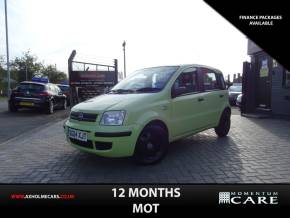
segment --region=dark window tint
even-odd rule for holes
[[[27,92],[27,91],[31,93],[37,93],[41,92],[45,90],[45,86],[40,84],[26,83],[21,83],[18,88],[18,91],[21,92]]]
[[[176,80],[173,86],[173,91],[178,91],[178,95],[179,95],[196,92],[198,91],[197,74],[196,68],[191,68],[184,71],[184,72],[179,75],[179,76]]]

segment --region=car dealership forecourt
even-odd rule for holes
[[[272,119],[258,119],[242,117],[236,112],[231,119],[232,123],[231,130],[226,138],[218,138],[212,129],[197,134],[170,144],[166,158],[154,165],[141,166],[133,164],[130,158],[106,158],[80,151],[68,145],[63,132],[63,120],[38,128],[36,135],[34,130],[0,144],[0,183],[7,183],[260,183],[290,183],[290,159],[289,134],[290,122],[286,120]]]

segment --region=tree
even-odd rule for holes
[[[19,82],[26,80],[31,80],[31,78],[37,76],[41,76],[41,70],[43,69],[43,65],[40,61],[39,63],[37,56],[31,54],[29,50],[27,52],[23,53],[23,56],[21,57],[16,57],[11,63],[12,68],[11,69],[11,77],[15,77],[14,79],[18,81]]]
[[[48,77],[49,81],[52,83],[60,83],[68,79],[66,74],[63,72],[57,70],[55,66],[51,65],[48,65],[43,68],[41,72],[43,78],[44,77]]]

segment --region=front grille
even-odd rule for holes
[[[74,144],[79,145],[77,146],[88,148],[93,149],[93,142],[90,140],[89,140],[85,142],[86,141],[81,141],[76,139],[70,138],[70,141]]]
[[[70,114],[70,119],[81,121],[92,122],[96,122],[97,116],[98,116],[97,114],[93,114],[80,112],[73,112],[73,110]]]
[[[112,148],[112,143],[110,142],[101,142],[95,141],[95,148],[98,150],[108,150]]]

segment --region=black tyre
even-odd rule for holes
[[[134,161],[139,164],[151,164],[156,163],[162,159],[166,153],[168,148],[168,143],[169,145],[167,133],[162,127],[155,125],[149,125],[144,128],[139,137],[136,144],[134,155]]]
[[[53,101],[49,101],[47,109],[46,108],[46,113],[49,114],[53,114],[54,112],[54,105]]]
[[[9,102],[8,107],[9,111],[12,112],[17,112],[18,110],[18,109],[13,103]]]
[[[225,137],[228,133],[230,129],[231,123],[231,114],[229,110],[225,110],[222,114],[218,125],[215,129],[216,134],[220,137]]]

